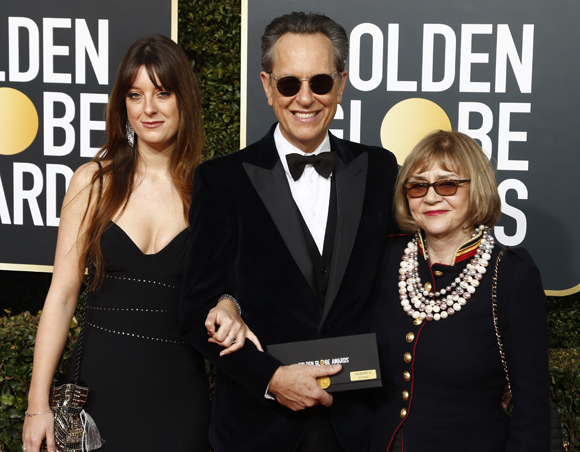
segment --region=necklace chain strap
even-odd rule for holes
[[[408,243],[401,260],[399,272],[399,297],[404,311],[412,318],[431,321],[435,320],[446,319],[462,309],[475,292],[486,272],[495,242],[489,228],[482,225],[475,229],[473,237],[477,236],[481,230],[482,235],[477,252],[467,264],[466,267],[450,285],[436,292],[431,292],[429,287],[423,287],[419,272],[418,232],[412,241]],[[427,260],[427,254],[425,249],[425,257]]]
[[[504,254],[505,250],[501,250],[496,259],[496,264],[492,281],[492,310],[494,327],[498,344],[501,361],[505,374],[510,395],[512,395],[512,391],[508,368],[507,361],[503,344],[501,334],[499,330],[499,316],[497,294],[498,270],[499,264]]]

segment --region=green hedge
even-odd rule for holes
[[[36,332],[40,315],[34,315],[27,312],[16,316],[0,317],[0,451],[20,451],[22,445],[21,436],[24,419],[24,413],[27,407],[27,394],[32,371],[32,363]],[[59,367],[60,371],[66,372],[74,344],[80,329],[75,316],[72,322],[66,347]]]
[[[580,330],[579,326],[580,312],[580,292],[569,296],[559,298],[553,297],[549,297],[550,303],[550,313],[548,319],[548,327],[551,332],[549,340],[549,348],[573,348],[580,349]]]
[[[203,95],[203,117],[207,139],[204,160],[239,149],[240,108],[241,14],[239,0],[194,0],[187,2],[179,2],[179,43],[188,55],[198,80]]]
[[[29,382],[32,368],[32,357],[34,349],[34,341],[37,323],[37,318],[26,313],[20,316],[0,319],[0,450],[17,451],[21,441],[21,433],[27,401],[27,386]]]
[[[580,451],[580,292],[566,297],[549,297],[549,303],[550,309],[548,317],[549,341],[550,352],[551,394],[557,405],[562,418],[564,441],[569,444],[569,451]]]
[[[568,349],[550,349],[551,385],[551,393],[552,397],[557,404],[562,419],[564,440],[569,444],[569,451],[580,450],[580,352],[574,348]]]

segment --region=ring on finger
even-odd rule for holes
[[[235,337],[227,336],[230,338],[231,342],[232,345],[236,343],[237,342],[237,338]]]

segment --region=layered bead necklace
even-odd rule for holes
[[[450,285],[434,293],[423,287],[419,273],[418,248],[419,236],[417,232],[412,241],[407,244],[400,264],[399,275],[399,297],[404,310],[411,317],[415,319],[425,319],[429,321],[445,319],[461,310],[475,292],[488,267],[495,241],[488,227],[483,225],[476,228],[472,236],[482,235],[479,246],[476,253],[471,260],[467,263],[466,267]],[[427,250],[424,246],[424,258],[428,260]]]

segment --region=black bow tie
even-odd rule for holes
[[[336,159],[336,154],[333,152],[323,152],[319,154],[310,156],[306,156],[295,153],[286,155],[287,160],[290,173],[293,179],[296,181],[302,176],[304,169],[307,164],[312,164],[315,169],[322,177],[327,178],[329,177],[334,168]]]

